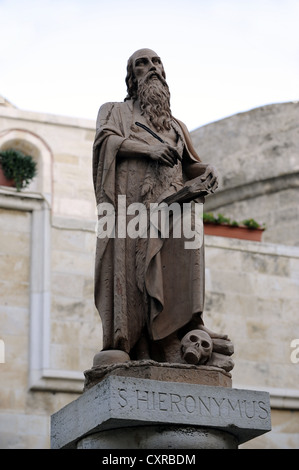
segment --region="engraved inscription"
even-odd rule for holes
[[[127,407],[129,403],[137,410],[146,411],[157,411],[163,413],[182,413],[186,415],[194,415],[210,417],[235,418],[244,418],[249,419],[258,418],[265,421],[269,416],[269,412],[266,403],[262,400],[250,400],[228,397],[224,397],[205,395],[182,395],[175,393],[138,389],[129,391],[125,388],[118,388],[118,402],[121,408]]]

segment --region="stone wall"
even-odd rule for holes
[[[299,447],[299,393],[298,389],[299,377],[299,362],[296,364],[291,361],[291,340],[299,338],[299,325],[297,319],[299,308],[299,248],[282,245],[206,236],[206,287],[205,324],[212,329],[227,333],[235,346],[233,377],[233,387],[270,391],[271,398],[273,431],[243,445],[247,448],[260,447],[277,448],[282,447]]]
[[[236,364],[233,374],[234,383],[269,390],[271,395],[273,431],[247,444],[246,447],[299,448],[298,389],[299,364],[291,363],[291,341],[299,337],[297,317],[298,313],[298,291],[299,277],[298,260],[299,228],[298,190],[299,186],[299,102],[265,106],[241,113],[202,127],[192,132],[192,140],[202,160],[213,164],[218,170],[220,177],[219,188],[213,197],[207,197],[204,210],[216,214],[220,213],[238,221],[251,218],[267,225],[260,244],[212,237],[206,237],[207,275],[206,316],[216,328],[227,330],[236,346],[235,360]]]
[[[101,323],[93,301],[93,277],[95,249],[95,201],[93,191],[91,169],[91,154],[94,135],[94,122],[20,111],[13,108],[0,107],[0,148],[4,149],[13,146],[33,155],[38,164],[38,176],[27,189],[18,194],[14,188],[0,187],[0,217],[1,221],[0,242],[0,338],[5,343],[5,362],[0,364],[0,448],[49,448],[49,418],[51,414],[74,399],[83,390],[83,371],[91,367],[93,355],[101,348]]]
[[[192,137],[195,147],[203,161],[213,164],[218,170],[220,177],[220,186],[213,198],[207,198],[205,210],[223,214],[239,221],[250,218],[266,224],[267,228],[262,240],[272,243],[299,245],[299,210],[297,202],[299,183],[299,135],[298,131],[299,113],[299,102],[275,104],[254,109],[247,112],[238,114],[202,127],[192,132]]]

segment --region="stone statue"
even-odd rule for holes
[[[202,315],[204,304],[204,246],[186,250],[184,233],[179,237],[170,236],[175,224],[170,216],[170,232],[168,237],[162,237],[160,224],[154,236],[150,235],[148,216],[153,205],[164,202],[194,200],[193,206],[204,201],[203,196],[214,192],[218,187],[217,173],[211,165],[202,162],[193,147],[189,133],[185,125],[173,117],[170,108],[170,94],[163,65],[159,56],[151,49],[142,49],[135,52],[128,60],[126,81],[128,94],[123,102],[106,103],[99,110],[93,154],[93,178],[100,225],[102,232],[98,234],[95,267],[95,303],[101,317],[103,329],[103,350],[94,357],[94,367],[127,361],[148,360],[172,363],[212,364],[217,366],[217,354],[222,356],[220,366],[229,371],[233,366],[230,357],[233,351],[232,345],[226,336],[213,333],[204,326]],[[136,208],[146,216],[138,220],[145,225],[136,237]],[[204,336],[199,346],[192,347],[190,340],[198,337],[198,331]],[[112,206],[113,225],[106,216]],[[189,349],[186,354],[186,334],[189,339]],[[103,234],[105,224],[111,228]],[[204,345],[208,345],[208,352],[204,352]]]

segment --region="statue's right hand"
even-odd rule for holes
[[[152,145],[150,149],[150,155],[149,155],[151,159],[165,165],[172,167],[180,160],[182,159],[178,152],[177,152],[176,148],[166,143],[159,143],[161,144]]]

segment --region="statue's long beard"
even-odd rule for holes
[[[152,79],[152,74],[148,74],[145,79],[139,82],[138,87],[138,96],[141,108],[141,112],[154,127],[157,131],[170,130],[172,116],[170,108],[170,94],[168,86],[165,80],[161,76],[157,79]]]

